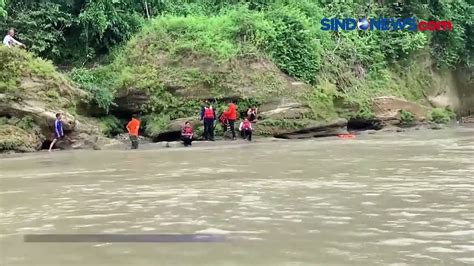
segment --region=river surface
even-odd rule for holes
[[[0,265],[311,265],[346,264],[367,265],[382,264],[405,265],[461,265],[474,264],[474,129],[459,128],[452,130],[430,131],[359,136],[355,139],[317,139],[313,140],[241,143],[223,146],[211,146],[199,143],[191,148],[168,148],[154,149],[144,145],[144,150],[78,151],[5,156],[0,159]],[[209,234],[224,235],[227,241],[207,243],[25,243],[24,234]]]

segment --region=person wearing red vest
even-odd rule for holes
[[[253,130],[251,122],[246,118],[240,123],[239,129],[241,133],[241,135],[244,139],[248,139],[248,141],[251,141],[252,139],[252,132]]]
[[[228,105],[228,107],[226,111],[224,113],[225,116],[228,120],[230,129],[232,133],[232,136],[234,140],[236,139],[235,128],[235,122],[237,118],[237,109],[235,104],[231,101]]]
[[[182,140],[185,147],[190,146],[192,145],[193,137],[193,130],[190,122],[188,121],[187,121],[184,126],[181,133],[182,137]]]
[[[202,108],[201,113],[201,120],[203,121],[204,127],[204,138],[207,140],[214,141],[214,121],[216,120],[216,116],[214,108],[208,103],[210,102],[206,102],[206,105]]]

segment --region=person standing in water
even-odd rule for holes
[[[237,118],[237,110],[236,106],[233,102],[232,100],[231,100],[226,111],[224,113],[225,116],[228,120],[230,129],[232,133],[232,137],[234,141],[236,139],[235,128],[235,122]]]
[[[203,121],[204,127],[204,138],[207,140],[214,141],[214,121],[216,120],[216,116],[215,111],[208,101],[206,101],[206,105],[202,108],[201,113],[200,120]]]
[[[132,115],[132,118],[126,126],[128,132],[131,143],[131,149],[138,149],[138,137],[139,133],[140,121],[138,120],[136,115]]]
[[[58,140],[64,137],[64,134],[62,124],[62,117],[61,113],[56,113],[56,119],[54,123],[54,134],[55,136],[52,142],[51,143],[48,151],[51,152],[52,150],[52,149]]]
[[[193,130],[190,122],[188,121],[186,121],[181,133],[182,137],[182,140],[185,147],[190,146],[192,145],[193,137]]]
[[[252,132],[253,130],[251,122],[246,118],[240,123],[239,129],[242,137],[242,138],[246,139],[249,141],[253,140],[252,139]]]

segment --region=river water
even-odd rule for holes
[[[79,151],[17,155],[0,158],[0,265],[317,265],[338,264],[455,265],[474,264],[474,130],[465,128],[449,130],[359,136],[355,139],[316,139],[312,140],[242,143],[223,146],[210,146],[198,143],[192,148],[155,149],[145,145],[143,150]],[[225,236],[226,241],[207,243],[25,243],[24,234],[213,234]]]

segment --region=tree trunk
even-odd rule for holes
[[[150,15],[148,7],[148,4],[146,0],[144,2],[145,8],[147,19],[150,19]]]

